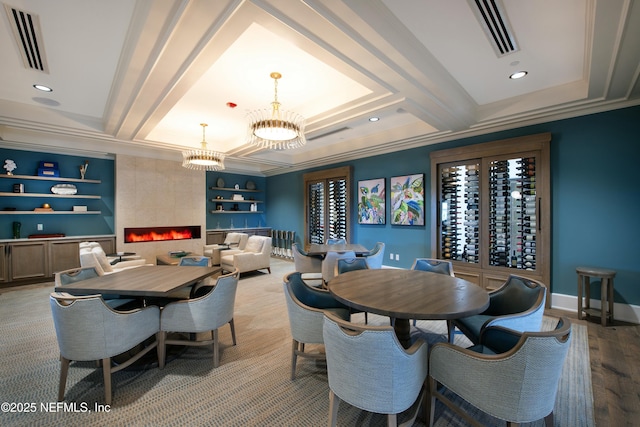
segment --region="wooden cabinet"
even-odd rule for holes
[[[475,283],[490,291],[503,284],[510,274],[533,278],[550,287],[550,202],[550,133],[541,134],[439,151],[431,153],[432,235],[433,256],[452,261],[456,276]]]
[[[55,273],[64,270],[80,267],[79,254],[79,242],[90,240],[100,243],[106,253],[113,253],[115,249],[115,237],[103,237],[97,238],[93,237],[88,239],[60,239],[32,240],[0,243],[0,285],[17,285],[52,280]]]
[[[15,280],[34,279],[42,279],[50,277],[48,262],[48,257],[47,242],[38,241],[28,242],[14,243],[10,244],[10,278],[13,282]]]

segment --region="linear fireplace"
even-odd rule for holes
[[[174,240],[201,239],[201,226],[173,226],[171,227],[149,227],[127,228],[124,229],[124,239],[125,243],[144,242]]]

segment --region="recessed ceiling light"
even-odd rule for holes
[[[380,120],[380,118],[378,117],[370,117],[368,120],[371,122],[376,122]]]
[[[47,86],[39,84],[34,84],[33,87],[41,91],[48,92],[52,92],[53,90],[53,89]]]
[[[510,79],[519,79],[524,77],[529,73],[526,71],[517,71],[509,76]]]

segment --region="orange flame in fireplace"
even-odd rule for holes
[[[186,228],[176,228],[166,229],[160,227],[155,230],[151,229],[147,230],[136,229],[132,230],[130,229],[125,234],[125,243],[158,241],[191,239],[194,238],[193,230]],[[199,238],[199,236],[195,237]]]

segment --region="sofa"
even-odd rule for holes
[[[115,259],[108,258],[101,245],[96,242],[80,242],[79,247],[80,263],[82,268],[93,267],[100,276],[113,273],[127,269],[142,266],[147,264],[145,259],[135,259],[122,261],[112,264]]]
[[[245,247],[248,240],[249,235],[245,233],[235,232],[231,232],[226,235],[223,245],[217,244],[204,245],[203,250],[204,256],[211,258],[211,265],[220,265],[220,258],[221,252],[230,249],[244,250]]]
[[[263,269],[267,269],[270,274],[270,259],[272,243],[271,237],[253,235],[248,237],[246,245],[244,249],[231,249],[221,252],[220,264],[223,271],[230,272],[237,268],[240,273]]]

